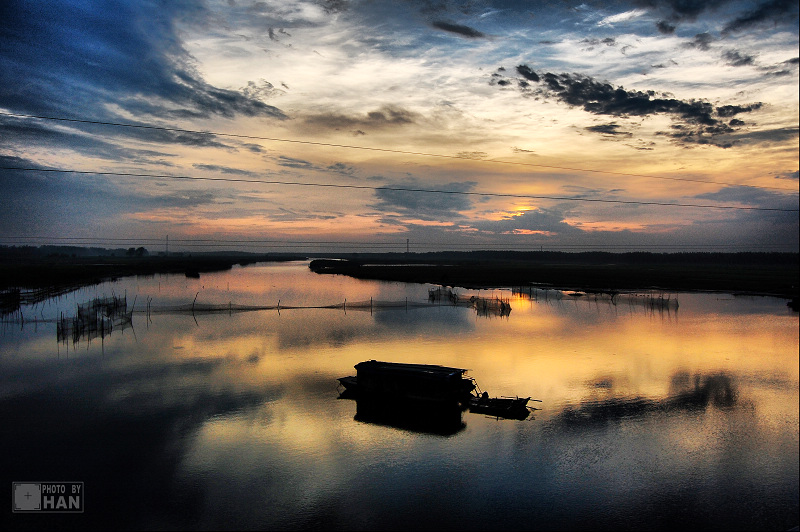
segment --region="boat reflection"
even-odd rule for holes
[[[362,398],[357,398],[355,420],[360,422],[390,427],[411,432],[441,436],[453,436],[467,427],[462,418],[463,409],[456,403],[409,404]]]

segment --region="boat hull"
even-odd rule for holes
[[[530,412],[527,405],[531,398],[491,398],[483,396],[472,396],[468,403],[468,408],[471,413],[480,413],[494,417],[512,419],[523,419],[527,418]]]

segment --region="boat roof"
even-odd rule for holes
[[[438,365],[420,364],[402,363],[386,362],[370,360],[355,364],[355,370],[365,369],[371,371],[378,371],[425,374],[434,375],[450,375],[457,374],[462,375],[468,370],[464,369],[449,367]]]

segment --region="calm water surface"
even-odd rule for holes
[[[428,285],[373,282],[312,274],[305,263],[255,265],[191,279],[180,276],[129,278],[76,291],[6,317],[0,336],[0,470],[9,502],[14,481],[72,480],[85,482],[85,513],[78,515],[1,514],[0,528],[225,529],[659,529],[663,528],[787,530],[798,525],[798,315],[787,308],[784,300],[719,294],[668,294],[680,307],[652,308],[642,297],[607,300],[552,291],[457,291],[460,296],[506,297],[513,307],[509,316],[479,315],[473,308],[428,303]],[[532,396],[538,409],[526,420],[503,420],[465,412],[437,427],[406,419],[357,417],[357,403],[338,398],[337,377],[354,374],[353,364],[370,359],[463,367],[493,396]],[[98,297],[123,296],[135,306],[131,325],[101,337],[58,340],[56,318],[75,315],[77,306]],[[264,306],[268,309],[235,312],[236,305]],[[297,308],[345,303],[344,308]]]

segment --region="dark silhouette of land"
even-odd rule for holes
[[[323,274],[342,274],[358,278],[436,284],[469,288],[523,287],[538,286],[594,292],[610,292],[625,290],[659,289],[669,291],[713,291],[777,296],[796,300],[798,293],[798,253],[611,253],[596,252],[578,253],[548,252],[465,252],[461,253],[434,253],[388,256],[366,256],[313,260],[310,264],[311,270]]]
[[[202,273],[227,270],[236,265],[245,265],[257,263],[296,260],[306,260],[304,256],[285,254],[260,254],[232,252],[159,255],[151,255],[143,248],[112,250],[97,248],[82,248],[62,246],[44,246],[40,247],[0,247],[0,313],[14,312],[20,303],[38,301],[75,289],[128,276],[147,276],[159,274],[183,274],[194,279]],[[20,289],[34,291],[24,302],[20,297]]]
[[[800,272],[797,253],[590,253],[474,251],[464,252],[360,254],[327,254],[310,262],[311,271],[322,274],[341,274],[363,279],[437,284],[447,286],[471,288],[524,287],[534,286],[593,292],[614,292],[624,290],[709,291],[777,296],[789,299],[796,310]],[[269,254],[234,252],[150,255],[145,248],[108,249],[42,246],[38,247],[0,247],[0,296],[12,307],[16,306],[19,289],[39,290],[41,297],[126,276],[138,275],[179,274],[196,277],[205,272],[226,270],[233,266],[276,261],[305,260],[323,255]]]

